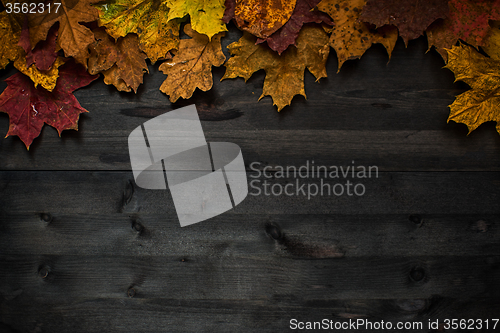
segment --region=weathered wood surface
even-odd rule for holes
[[[490,122],[468,136],[466,126],[447,122],[448,106],[467,86],[456,83],[436,52],[425,53],[425,40],[419,38],[406,49],[400,40],[389,65],[383,47],[374,47],[359,61],[349,61],[338,75],[333,53],[328,64],[329,78],[316,83],[309,73],[305,76],[308,99],[296,97],[292,106],[277,114],[269,97],[258,102],[264,74],[259,72],[246,83],[239,79],[219,82],[224,70],[216,68],[214,89],[208,93],[196,92],[193,100],[171,105],[158,88],[164,77],[153,65],[137,95],[120,93],[100,81],[75,93],[81,104],[91,112],[81,117],[79,132],[64,132],[60,139],[55,131],[47,126],[28,152],[18,138],[0,139],[0,332],[289,332],[289,319],[311,321],[326,318],[336,321],[361,318],[397,322],[500,317],[500,137]],[[196,102],[207,140],[234,142],[241,147],[247,168],[252,161],[268,165],[303,165],[307,159],[326,165],[378,165],[379,178],[365,179],[366,195],[359,197],[250,196],[232,211],[184,229],[179,227],[170,192],[139,189],[134,183],[128,158],[127,135],[144,121],[169,110]],[[7,133],[9,117],[0,114],[0,133]],[[223,43],[234,41],[238,35],[233,30]],[[2,79],[13,73],[12,69],[0,73]],[[272,181],[285,184],[286,178]]]

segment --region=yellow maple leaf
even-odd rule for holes
[[[176,18],[182,18],[187,15],[190,15],[191,29],[199,33],[207,35],[210,39],[215,35],[221,32],[227,31],[226,26],[222,20],[225,8],[224,5],[224,0],[167,0],[167,5],[170,9],[168,16],[169,21]]]
[[[448,55],[448,62],[445,67],[454,72],[456,81],[462,81],[468,84],[472,89],[459,95],[450,107],[450,113],[448,121],[452,120],[456,122],[466,124],[470,133],[483,123],[489,121],[494,121],[497,123],[496,128],[500,134],[500,61],[495,59],[489,58],[481,54],[472,47],[464,44],[447,49]]]
[[[378,43],[382,44],[386,49],[390,58],[397,41],[398,35],[398,29],[393,26],[385,26],[378,29],[370,29],[366,23],[359,21],[362,8],[366,4],[366,0],[323,0],[317,5],[318,9],[330,15],[335,23],[330,38],[330,46],[335,49],[338,59],[338,72],[344,62],[348,60],[360,58],[373,44]]]
[[[325,66],[329,53],[328,36],[320,26],[315,26],[304,26],[301,30],[296,42],[296,47],[292,46],[280,55],[261,44],[255,45],[255,37],[247,33],[238,41],[231,44],[227,47],[233,56],[225,63],[226,71],[222,79],[242,77],[247,81],[257,70],[264,69],[266,73],[263,90],[259,100],[267,95],[272,97],[274,104],[278,107],[278,111],[282,110],[286,105],[290,105],[292,98],[296,95],[302,95],[306,97],[304,86],[304,72],[306,68],[318,79],[327,76]]]
[[[164,58],[170,50],[178,48],[179,40],[179,24],[178,20],[168,20],[169,9],[166,0],[159,1],[143,0],[118,0],[108,3],[100,4],[96,6],[99,11],[99,25],[106,27],[107,32],[114,38],[124,37],[130,33],[134,33],[138,35],[141,49],[145,52],[153,64],[159,59]]]
[[[19,56],[14,62],[14,66],[22,73],[28,76],[33,81],[35,88],[40,85],[47,90],[51,91],[55,88],[59,74],[59,67],[65,63],[64,59],[58,56],[54,63],[50,69],[46,71],[42,71],[37,68],[35,64],[33,64],[26,68],[26,58],[23,56]]]
[[[179,46],[179,52],[173,58],[162,63],[159,68],[164,74],[168,75],[166,80],[161,85],[160,90],[168,95],[171,102],[175,102],[180,97],[186,99],[191,97],[195,89],[198,88],[203,91],[208,91],[213,86],[213,79],[211,70],[212,66],[219,66],[223,64],[225,59],[221,46],[221,38],[225,33],[220,33],[212,37],[211,41],[207,36],[198,33],[192,30],[188,23],[184,28],[184,32],[192,39],[181,39]]]
[[[235,8],[235,19],[239,28],[249,32],[257,37],[265,39],[282,27],[290,18],[295,8],[296,0],[237,0]]]
[[[2,37],[2,43],[0,43],[0,69],[2,69],[11,61],[13,61],[19,57],[24,51],[18,44],[21,28],[19,24],[14,20],[4,11],[0,13],[0,34]]]

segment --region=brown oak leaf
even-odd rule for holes
[[[211,89],[213,82],[212,74],[211,70],[212,66],[219,66],[223,64],[225,59],[221,46],[221,37],[225,34],[222,32],[212,37],[211,40],[205,35],[200,34],[193,30],[188,23],[184,28],[184,32],[192,39],[181,39],[178,52],[173,58],[162,63],[159,68],[167,77],[160,87],[161,91],[169,96],[170,102],[176,102],[179,97],[186,99],[191,97],[196,88],[205,91]]]
[[[323,0],[318,5],[318,9],[327,13],[332,17],[335,23],[330,36],[330,46],[336,50],[338,61],[338,72],[344,62],[348,60],[360,58],[373,44],[378,43],[382,44],[386,49],[390,58],[397,41],[398,35],[397,28],[391,25],[384,26],[378,29],[371,29],[368,24],[359,21],[359,17],[366,0]]]
[[[397,27],[400,35],[407,46],[409,40],[417,38],[422,35],[429,25],[438,19],[445,18],[448,12],[448,0],[368,0],[363,9],[359,20],[373,24],[379,27],[390,24]]]
[[[476,47],[485,45],[485,39],[490,29],[489,20],[500,20],[500,0],[449,0],[449,13],[448,18],[439,21],[432,24],[426,31],[430,50],[434,45],[446,63],[448,56],[446,50],[455,45],[459,39],[460,39]]]
[[[268,95],[272,97],[274,105],[278,106],[278,111],[289,105],[295,95],[302,95],[306,97],[304,86],[304,72],[306,68],[318,79],[327,76],[325,66],[329,53],[328,36],[320,25],[306,25],[301,30],[295,46],[288,48],[281,56],[264,45],[255,44],[255,37],[247,33],[238,41],[227,46],[233,56],[225,63],[226,71],[222,79],[241,77],[247,80],[257,71],[264,69],[266,73],[263,90],[259,100]]]
[[[149,71],[145,60],[147,57],[145,53],[140,50],[138,37],[134,34],[129,34],[122,38],[118,38],[116,42],[109,36],[103,28],[93,29],[95,40],[89,48],[91,52],[88,63],[88,69],[90,74],[95,74],[103,72],[106,84],[113,84],[118,90],[125,91],[132,89],[137,92],[139,85],[143,83],[143,74]]]
[[[70,61],[60,68],[57,84],[54,90],[50,92],[42,88],[36,88],[28,77],[20,73],[15,74],[6,79],[8,86],[0,96],[0,111],[8,113],[10,121],[9,130],[6,136],[17,135],[23,141],[28,149],[34,139],[39,135],[42,128],[45,123],[55,128],[60,135],[63,130],[70,129],[78,130],[78,121],[80,113],[87,112],[77,101],[72,92],[79,88],[87,85],[98,77],[88,74],[82,66]]]

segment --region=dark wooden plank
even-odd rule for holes
[[[454,318],[462,318],[489,319],[497,317],[500,305],[497,299],[481,298],[465,302],[458,299],[436,297],[428,299],[374,300],[334,300],[325,302],[292,300],[288,302],[279,297],[268,300],[247,301],[235,300],[186,300],[150,299],[136,298],[108,299],[104,298],[92,301],[79,301],[66,305],[46,305],[43,300],[34,302],[24,307],[12,307],[2,314],[3,321],[10,324],[10,328],[20,330],[7,332],[32,331],[38,329],[51,332],[156,332],[160,331],[177,332],[280,332],[289,331],[290,319],[295,318],[302,321],[319,321],[326,319],[336,322],[349,322],[349,320],[365,319],[372,322],[381,320],[390,321],[395,325],[399,322],[421,322],[425,325],[430,321]],[[425,329],[407,330],[411,332],[430,332],[424,325]],[[357,332],[373,332],[373,330],[360,328]]]
[[[153,214],[64,215],[33,214],[7,215],[0,217],[0,253],[6,255],[36,254],[59,255],[120,255],[128,257],[139,256],[195,256],[210,255],[214,256],[255,257],[272,255],[287,258],[332,258],[341,257],[432,256],[438,254],[444,256],[494,256],[500,254],[500,215],[356,215],[334,215],[248,214],[243,217],[239,214],[225,214],[216,220],[203,221],[199,228],[180,228],[176,217]]]
[[[364,130],[297,130],[293,129],[273,130],[246,130],[239,128],[235,123],[233,128],[226,130],[221,122],[208,126],[203,122],[206,137],[209,142],[233,142],[240,146],[247,166],[254,162],[272,165],[290,165],[299,167],[308,161],[313,161],[318,165],[339,165],[348,166],[354,161],[359,165],[377,165],[381,171],[500,171],[500,137],[491,127],[489,131],[480,131],[468,137],[445,131],[431,130],[412,131],[406,130],[378,131]],[[4,156],[0,161],[0,169],[5,170],[107,170],[126,171],[131,170],[127,138],[130,133],[135,127],[140,125],[141,121],[126,129],[99,129],[96,133],[89,129],[83,129],[81,133],[73,133],[71,138],[65,137],[61,138],[50,128],[45,129],[42,138],[43,144],[37,145],[28,152],[17,139],[9,138],[1,141],[1,149]]]
[[[294,297],[301,300],[355,299],[361,295],[365,299],[429,298],[434,295],[464,299],[475,297],[500,297],[498,282],[500,278],[500,256],[476,256],[464,257],[450,256],[400,257],[396,256],[310,260],[300,260],[269,255],[234,257],[229,253],[211,256],[117,256],[101,255],[97,256],[77,255],[1,255],[3,270],[0,274],[2,293],[14,297],[18,290],[23,290],[18,299],[26,304],[31,299],[43,299],[46,304],[60,304],[83,300],[103,298],[123,298],[131,286],[135,289],[135,297],[147,299],[156,298],[179,299],[227,299],[254,300],[265,299],[273,295]]]
[[[379,173],[379,178],[350,180],[356,184],[362,182],[367,190],[363,196],[329,195],[307,198],[307,185],[305,191],[293,196],[267,196],[250,187],[248,197],[228,214],[355,214],[420,214],[499,214],[500,185],[498,172],[394,172],[390,173]],[[6,213],[33,213],[48,212],[54,214],[105,214],[125,212],[129,213],[162,214],[171,218],[175,217],[175,211],[169,191],[149,190],[135,187],[131,172],[58,172],[2,171],[0,175],[0,209]],[[280,179],[269,180],[269,183],[284,186],[289,181],[300,184],[320,184],[318,179]],[[330,184],[340,183],[345,184],[346,180],[327,179]],[[266,178],[257,178],[263,182]],[[249,174],[249,181],[254,174]]]

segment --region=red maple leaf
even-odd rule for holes
[[[32,142],[40,133],[45,123],[55,128],[60,135],[63,130],[70,129],[78,130],[78,121],[80,113],[87,112],[79,103],[72,93],[77,89],[87,85],[98,77],[89,75],[82,66],[70,61],[60,68],[56,87],[50,92],[41,87],[35,88],[30,78],[20,73],[15,74],[5,80],[8,86],[0,96],[0,111],[9,114],[10,124],[7,136],[16,135],[23,141],[28,149]]]

